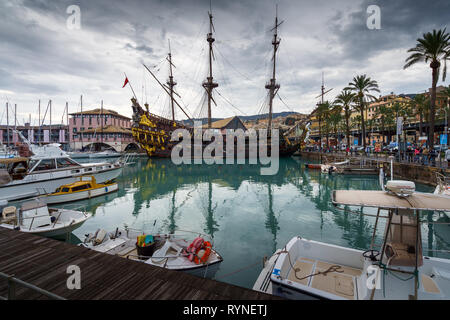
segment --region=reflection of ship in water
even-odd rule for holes
[[[299,177],[291,181],[302,194],[311,200],[317,210],[320,214],[320,228],[323,232],[327,218],[331,220],[331,225],[336,225],[343,231],[342,238],[345,239],[349,246],[356,248],[367,248],[370,244],[370,238],[366,236],[370,234],[373,229],[371,220],[365,216],[352,213],[347,210],[343,211],[335,207],[331,201],[333,190],[346,189],[379,190],[378,179],[372,176],[346,175],[334,175],[322,174],[320,171],[303,169],[299,171]]]
[[[273,245],[272,249],[274,253],[277,248],[277,234],[279,229],[280,229],[277,218],[275,215],[273,208],[273,202],[272,187],[271,183],[267,183],[268,193],[268,206],[267,215],[265,223],[266,228],[270,230],[273,236]]]
[[[204,232],[213,237],[219,226],[214,213],[219,205],[214,202],[214,185],[223,186],[233,190],[238,190],[244,181],[267,184],[280,186],[288,182],[285,178],[298,170],[297,163],[293,159],[288,158],[280,160],[278,174],[271,176],[262,176],[260,172],[261,166],[248,164],[238,165],[176,165],[166,159],[148,159],[148,161],[138,161],[136,166],[126,168],[124,175],[133,178],[125,181],[122,188],[123,195],[131,194],[134,205],[132,212],[137,217],[144,207],[149,207],[152,200],[157,199],[168,199],[167,219],[163,221],[163,227],[169,231],[177,230],[176,218],[181,214],[185,199],[177,199],[178,191],[190,189],[194,186],[194,190],[188,192],[188,197],[190,192],[199,194],[200,202],[198,206],[205,218]],[[270,217],[274,215],[271,203],[268,218],[266,225],[269,229],[274,220]],[[271,189],[270,204],[273,200]]]

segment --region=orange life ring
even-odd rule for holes
[[[208,259],[211,253],[212,247],[211,243],[209,241],[205,241],[202,247],[198,249],[197,250],[194,257],[194,261],[196,264],[205,263]],[[201,258],[199,260],[198,254],[200,250],[205,250],[205,252]]]

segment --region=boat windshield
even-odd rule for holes
[[[75,191],[79,191],[87,189],[88,189],[92,186],[89,184],[82,184],[84,185],[80,185],[72,188],[73,193]]]
[[[55,159],[43,159],[38,163],[36,167],[33,171],[38,171],[51,170],[56,169]]]
[[[56,160],[58,169],[59,168],[64,168],[76,166],[78,166],[80,165],[71,159],[69,158],[57,158]]]

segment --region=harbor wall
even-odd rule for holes
[[[394,179],[400,179],[411,180],[420,183],[435,186],[437,185],[436,176],[436,172],[449,176],[450,176],[450,169],[445,169],[418,164],[410,163],[402,163],[394,162]],[[303,159],[317,161],[321,163],[342,161],[348,159],[354,164],[360,164],[364,166],[378,166],[383,165],[386,176],[390,176],[390,161],[388,158],[384,157],[369,159],[363,159],[359,157],[348,157],[343,154],[339,154],[312,152],[307,152],[303,151],[298,154]]]

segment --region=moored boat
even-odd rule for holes
[[[176,234],[162,234],[148,235],[141,231],[130,229],[126,227],[125,229],[118,229],[109,233],[101,229],[92,234],[87,234],[85,240],[80,245],[96,251],[119,256],[125,258],[164,268],[171,270],[182,271],[198,276],[212,279],[218,270],[223,259],[216,251],[213,247],[211,241],[205,241],[206,236],[193,232],[183,231]],[[151,239],[150,243],[146,246],[137,246],[139,238],[143,236]]]
[[[0,159],[9,167],[5,172],[10,175],[10,181],[3,179],[6,183],[0,184],[0,200],[18,200],[50,193],[55,191],[59,186],[75,182],[83,175],[93,175],[98,183],[110,181],[118,177],[122,171],[124,166],[121,162],[110,163],[106,162],[98,163],[85,163],[81,164],[72,159],[65,151],[61,150],[60,145],[55,143],[42,146],[32,145],[19,133],[19,135],[30,148],[33,155],[29,158]]]
[[[118,190],[118,184],[114,182],[97,183],[94,176],[81,176],[78,181],[58,187],[54,192],[47,195],[41,197],[47,204],[51,204],[68,202],[80,200],[87,199],[107,194]]]
[[[420,223],[420,210],[433,210],[439,212],[450,212],[450,199],[444,196],[415,192],[406,196],[403,188],[400,193],[380,191],[342,190],[334,191],[332,201],[336,206],[363,207],[371,207],[378,208],[372,241],[369,249],[365,251],[304,239],[299,236],[292,238],[284,248],[277,250],[266,263],[252,289],[278,295],[291,299],[325,299],[362,300],[385,299],[390,300],[413,299],[450,299],[450,260],[423,256]],[[375,236],[378,223],[381,217],[387,220],[382,245],[376,250]],[[381,211],[388,213],[381,216]]]
[[[309,169],[320,170],[321,170],[322,166],[322,164],[313,164],[309,163],[311,164],[305,164],[305,167]]]
[[[17,230],[26,233],[30,233],[48,237],[56,237],[65,235],[80,227],[85,221],[91,217],[91,214],[80,211],[64,209],[50,208],[43,202],[38,199],[36,199],[22,204],[18,211],[15,206],[3,207],[0,226],[5,228]]]

